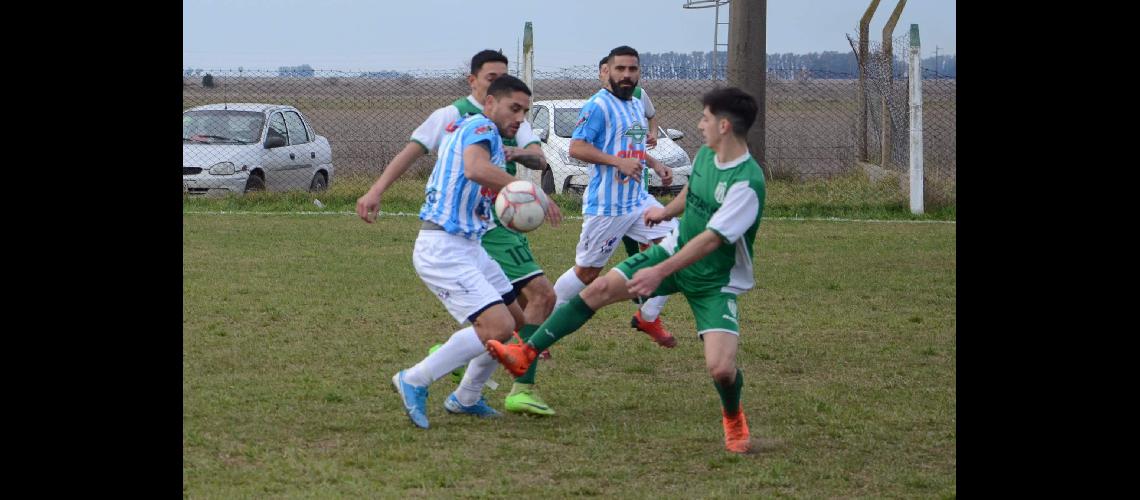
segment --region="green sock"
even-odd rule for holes
[[[536,351],[541,352],[549,347],[563,337],[572,333],[581,327],[595,314],[581,298],[580,295],[576,295],[567,303],[556,309],[531,337],[528,342]]]
[[[740,396],[742,392],[743,380],[743,375],[741,370],[737,368],[735,380],[733,384],[728,387],[723,387],[714,380],[714,386],[718,392],[721,399],[724,410],[727,415],[736,415],[739,411]]]
[[[535,372],[539,362],[533,362],[522,376],[516,377],[515,382],[517,383],[534,384]],[[524,342],[529,340],[538,329],[539,325],[528,324],[523,326],[519,333]]]

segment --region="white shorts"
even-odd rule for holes
[[[496,302],[503,302],[505,296],[512,292],[512,286],[498,264],[490,258],[478,240],[471,240],[439,230],[421,230],[415,242],[413,254],[413,264],[417,273],[432,293],[436,295],[453,317],[461,324],[469,320],[470,316],[480,312]]]
[[[651,243],[653,240],[667,236],[678,224],[677,218],[662,222],[652,227],[645,225],[643,215],[646,210],[653,207],[662,207],[661,203],[652,197],[648,197],[641,205],[629,214],[619,216],[585,215],[579,241],[576,248],[575,265],[583,267],[601,268],[606,264],[616,249],[621,246],[621,238],[626,235],[642,244]]]

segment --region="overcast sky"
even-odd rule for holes
[[[183,68],[267,70],[306,64],[317,70],[365,71],[454,69],[467,63],[473,53],[484,48],[502,49],[514,67],[525,21],[534,22],[535,68],[542,70],[594,64],[614,46],[629,45],[643,52],[684,52],[713,50],[714,9],[684,9],[685,0],[646,0],[627,2],[604,0],[545,1],[541,0],[504,0],[485,2],[450,0],[183,0]],[[845,34],[856,34],[858,22],[870,0],[768,0],[767,5],[767,53],[851,52]],[[919,24],[923,56],[955,54],[955,0],[909,0],[895,29],[895,37],[908,33],[911,24]],[[897,1],[883,0],[871,23],[872,41],[881,41],[881,30]],[[729,5],[719,8],[723,19],[728,17]]]

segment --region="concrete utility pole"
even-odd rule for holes
[[[759,110],[758,115],[747,136],[747,140],[751,154],[765,169],[765,174],[770,177],[765,161],[766,69],[766,0],[735,0],[730,3],[730,19],[728,47],[727,85],[740,88],[754,97],[757,101]]]
[[[880,0],[872,0],[860,21],[859,28],[858,71],[858,88],[860,103],[860,117],[858,127],[859,143],[858,160],[867,161],[868,140],[867,123],[868,108],[866,88],[866,67],[868,63],[869,43],[869,25]]]
[[[885,89],[881,99],[882,112],[881,117],[881,167],[888,170],[892,161],[891,156],[891,132],[890,111],[888,105],[888,97],[893,89],[893,54],[892,50],[893,40],[893,31],[907,0],[900,0],[895,8],[882,31],[883,43],[883,58],[887,73]]]

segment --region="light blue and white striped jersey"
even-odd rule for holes
[[[505,169],[505,154],[502,140],[494,123],[482,114],[462,116],[449,126],[439,148],[437,160],[425,188],[425,200],[419,215],[420,220],[430,221],[444,228],[446,232],[477,241],[487,230],[493,211],[494,193],[488,188],[466,178],[463,152],[468,146],[485,141],[493,164]]]
[[[586,141],[605,153],[620,157],[637,157],[645,165],[647,125],[644,108],[640,99],[635,97],[628,101],[621,101],[606,89],[602,89],[587,100],[580,113],[572,138]],[[641,183],[622,173],[615,166],[602,164],[591,164],[589,182],[583,196],[583,213],[587,215],[602,215],[611,216],[629,214],[646,199],[647,194]]]

